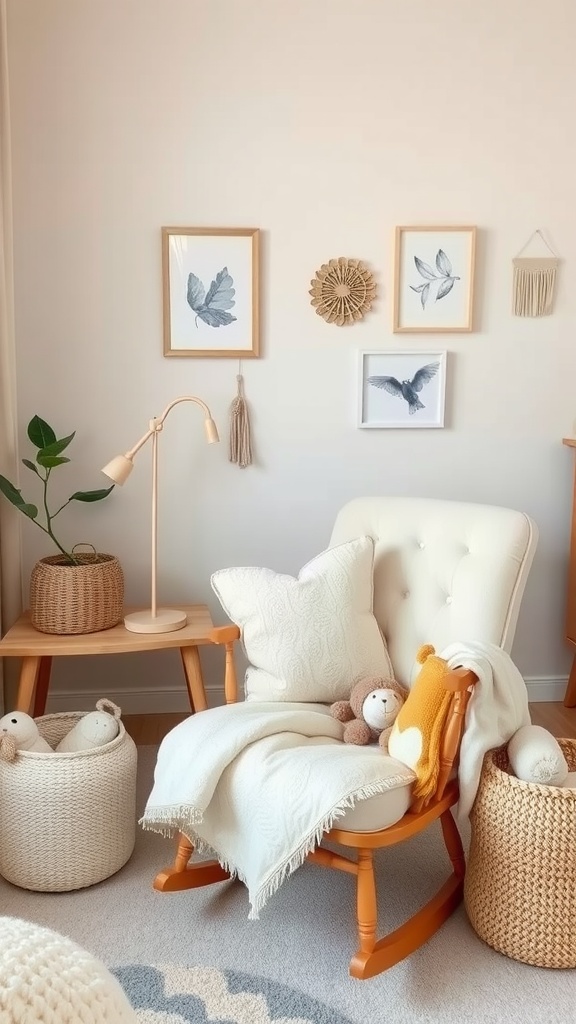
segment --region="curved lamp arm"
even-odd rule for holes
[[[133,468],[133,460],[138,451],[145,445],[148,440],[162,430],[165,419],[172,408],[182,402],[192,402],[200,406],[205,413],[204,426],[207,443],[215,443],[219,441],[218,430],[207,405],[199,398],[195,396],[183,396],[174,400],[166,407],[161,416],[152,418],[150,421],[148,430],[131,449],[124,454],[116,456],[103,468],[102,472],[119,485],[123,485]]]

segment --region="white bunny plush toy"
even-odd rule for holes
[[[90,712],[82,716],[69,732],[65,735],[56,748],[56,753],[66,753],[77,752],[101,746],[113,740],[118,734],[121,709],[111,701],[104,698],[96,703],[96,711]]]
[[[22,711],[14,711],[3,716],[0,720],[0,758],[9,761],[15,761],[17,750],[36,752],[48,752],[53,753],[53,749],[40,734],[36,723],[32,717]]]

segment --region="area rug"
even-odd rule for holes
[[[282,983],[238,971],[199,967],[131,965],[117,969],[113,972],[121,983],[142,1024],[246,1024],[352,1024],[349,1018],[304,993]]]

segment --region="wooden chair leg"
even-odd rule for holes
[[[440,817],[445,844],[454,870],[445,883],[426,905],[401,926],[378,941],[374,942],[376,926],[376,899],[372,866],[362,854],[370,854],[370,851],[359,851],[358,866],[358,917],[360,948],[350,962],[350,975],[360,979],[366,979],[374,976],[393,966],[408,956],[426,942],[452,914],[462,900],[465,869],[465,859],[460,835],[451,813],[448,809]]]
[[[154,879],[153,888],[161,892],[172,892],[199,887],[230,878],[230,874],[223,869],[217,861],[205,861],[189,864],[194,848],[190,840],[182,834],[179,836],[178,846],[173,866],[159,873]]]

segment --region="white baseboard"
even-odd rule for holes
[[[106,695],[121,707],[123,714],[155,714],[188,712],[190,708],[187,691],[183,687],[157,689],[147,688],[106,691]],[[102,695],[102,688],[97,691],[50,690],[48,700],[47,713],[57,713],[65,711],[84,711],[93,710],[96,702]],[[529,701],[534,702],[563,702],[567,681],[567,677],[545,677],[530,677],[526,679]],[[209,705],[214,706],[223,703],[223,688],[207,686]]]
[[[526,678],[526,684],[530,702],[563,702],[568,681],[568,677],[560,677],[544,676],[542,677],[530,677]]]

